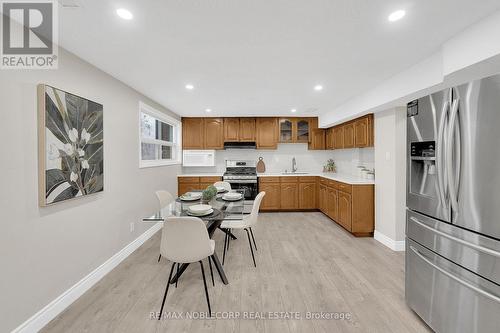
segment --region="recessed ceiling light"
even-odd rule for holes
[[[298,110],[294,109],[289,110],[293,113],[294,113]]]
[[[195,87],[191,84],[187,84],[186,86],[185,84],[185,88],[189,90],[193,90],[194,88]]]
[[[129,10],[122,8],[116,10],[117,15],[123,19],[127,20],[131,20],[133,17],[133,15]]]
[[[407,13],[403,10],[398,10],[396,11],[395,11],[388,16],[388,19],[390,22],[394,22],[399,20],[403,18],[406,14]]]
[[[319,91],[323,90],[323,86],[321,85],[316,85],[314,88],[314,90]]]
[[[204,110],[206,111],[204,112],[210,113],[212,110],[208,108]]]

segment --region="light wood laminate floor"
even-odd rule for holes
[[[275,319],[219,319],[215,320],[171,319],[159,321],[150,318],[151,313],[159,310],[171,263],[164,260],[157,264],[160,235],[159,232],[44,328],[42,332],[382,332],[429,332],[428,328],[406,305],[404,299],[404,252],[393,252],[371,238],[355,238],[319,212],[302,213],[261,213],[259,223],[254,229],[258,249],[256,253],[257,269],[253,266],[245,231],[236,233],[238,240],[232,241],[224,268],[231,284],[223,285],[214,269],[216,286],[212,288],[207,262],[204,263],[213,311],[237,312],[241,315],[254,312],[268,318],[268,312],[299,312],[303,320]],[[170,287],[165,310],[183,314],[195,311],[206,312],[207,308],[199,264],[189,266],[179,281],[178,289]],[[350,320],[305,320],[306,312],[347,313],[351,315]],[[223,232],[215,231],[216,250],[222,261]]]

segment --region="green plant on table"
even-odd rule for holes
[[[211,185],[210,184],[202,193],[202,199],[206,201],[209,201],[215,197],[217,193],[217,189],[215,186]]]

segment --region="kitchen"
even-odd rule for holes
[[[500,328],[500,212],[498,208],[500,101],[500,0],[389,1],[385,0],[151,1],[1,0],[0,85],[1,218],[0,332],[384,332],[491,333]]]
[[[267,193],[261,204],[261,211],[313,211],[318,209],[356,236],[373,236],[374,228],[374,172],[367,169],[374,164],[373,156],[374,136],[373,113],[327,129],[318,128],[318,118],[280,118],[276,117],[258,118],[183,118],[182,123],[183,153],[183,173],[178,176],[178,195],[194,190],[199,190],[221,180],[230,182],[233,188],[243,188],[250,205],[258,192],[263,191]],[[331,173],[323,172],[325,163],[332,157],[332,151],[340,151],[345,157]],[[251,170],[245,170],[250,174],[239,177],[229,174],[228,170],[236,160]],[[257,161],[265,162],[269,157],[269,161],[258,174],[256,167]]]

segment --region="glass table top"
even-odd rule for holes
[[[237,200],[224,200],[224,193],[217,194],[213,199],[207,202],[201,199],[190,201],[184,201],[178,198],[173,202],[150,216],[145,217],[141,220],[144,222],[163,222],[166,217],[175,216],[191,216],[188,209],[191,205],[206,204],[211,205],[213,212],[204,216],[196,216],[205,221],[229,219],[239,220],[243,218],[245,209],[244,190],[232,190],[231,192],[241,193],[241,199]],[[200,191],[190,191],[193,192],[202,192]]]

